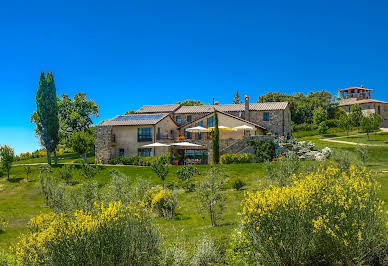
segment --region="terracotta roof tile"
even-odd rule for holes
[[[181,106],[178,104],[168,104],[166,105],[145,105],[135,112],[138,113],[168,113],[173,112]]]
[[[344,106],[356,104],[373,103],[379,103],[388,104],[388,102],[381,101],[377,100],[369,99],[362,99],[364,100],[359,100],[351,102],[344,103],[340,104],[340,106]]]
[[[237,112],[245,110],[245,104],[228,104],[226,105],[213,105],[191,106],[182,106],[174,112],[177,114],[196,113],[209,113],[214,111],[214,108],[219,111],[226,112]],[[277,110],[284,110],[287,106],[289,102],[267,102],[265,103],[251,103],[249,107],[251,111],[256,111]]]

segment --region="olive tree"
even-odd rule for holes
[[[7,172],[7,178],[9,181],[10,176],[10,172],[14,158],[14,152],[13,148],[8,145],[5,145],[0,147],[0,160],[2,169],[6,172]]]
[[[225,180],[225,175],[222,169],[217,167],[213,167],[209,169],[207,174],[200,184],[197,190],[197,195],[199,199],[200,203],[200,211],[206,212],[210,217],[212,227],[213,226],[217,226],[217,220],[221,219],[223,214],[225,198],[222,192],[222,188],[224,184]]]
[[[156,175],[161,179],[164,187],[165,187],[165,180],[169,172],[168,163],[168,157],[166,156],[160,156],[151,164],[151,168]]]
[[[189,184],[193,176],[198,175],[200,174],[198,170],[198,169],[191,165],[186,165],[182,167],[180,167],[177,171],[177,178],[184,182],[186,185],[186,191],[190,190],[189,189]]]

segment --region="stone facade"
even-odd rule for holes
[[[240,152],[246,148],[246,140],[253,136],[267,137],[265,135],[268,131],[276,135],[291,136],[291,116],[289,107],[287,102],[275,103],[271,103],[249,104],[249,97],[245,96],[246,101],[244,105],[220,105],[176,108],[169,113],[163,113],[158,112],[160,106],[147,106],[147,113],[141,112],[132,115],[124,116],[116,116],[114,119],[106,121],[96,127],[97,132],[96,147],[96,159],[97,163],[107,163],[112,157],[122,156],[149,155],[150,149],[145,154],[143,146],[151,143],[158,142],[169,144],[177,141],[183,137],[189,141],[202,145],[199,149],[207,150],[209,163],[212,161],[212,144],[209,133],[202,133],[197,137],[195,132],[188,136],[186,129],[189,127],[193,127],[199,124],[205,128],[214,126],[214,124],[208,125],[208,121],[214,114],[214,109],[216,109],[218,114],[219,124],[230,128],[247,125],[253,128],[249,130],[233,131],[220,131],[220,152]],[[139,128],[151,128],[152,132],[152,139],[148,134],[146,140],[138,138]],[[151,154],[158,156],[172,150],[168,147],[158,147],[152,149]],[[177,124],[177,117],[179,116],[180,125]],[[190,115],[191,121],[187,121]]]
[[[96,142],[95,146],[96,152],[95,157],[96,155],[96,162],[99,164],[106,164],[111,157],[112,137],[112,126],[108,126],[98,125],[100,126],[96,126]]]

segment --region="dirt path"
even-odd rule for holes
[[[336,139],[340,138],[357,136],[364,135],[366,135],[366,133],[359,133],[361,134],[357,134],[346,136],[340,136],[331,138],[327,138],[319,139],[322,141],[338,143],[344,144],[355,145],[370,146],[387,147],[387,145],[381,144],[369,144],[353,142],[349,141],[337,140]],[[388,128],[381,128],[382,132],[388,132]],[[380,132],[376,133],[379,134],[379,133]]]

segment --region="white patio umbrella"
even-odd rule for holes
[[[193,144],[195,143],[184,142],[180,142],[178,143],[174,143],[170,145],[175,146],[179,146],[184,147],[185,152],[186,151],[186,148],[189,147],[200,147],[203,145]],[[184,162],[185,160],[185,153],[184,154]]]
[[[243,126],[239,126],[232,128],[235,130],[254,130],[254,127],[253,127],[246,125],[241,125]]]
[[[156,142],[155,143],[144,145],[141,147],[148,148],[154,148],[154,156],[155,154],[155,148],[158,147],[168,147],[171,145]]]
[[[223,131],[232,131],[233,129],[229,127],[224,126],[220,125],[222,126],[218,126],[218,128],[220,132]],[[215,130],[215,127],[211,127],[208,129],[212,131]]]
[[[186,142],[180,142],[178,143],[172,143],[171,145],[175,146],[190,147],[201,147],[202,145],[192,143]]]
[[[199,126],[195,126],[197,127],[187,128],[186,131],[194,133],[210,132],[209,131],[209,129]]]
[[[154,143],[141,146],[144,147],[167,147],[171,145],[156,142]]]

